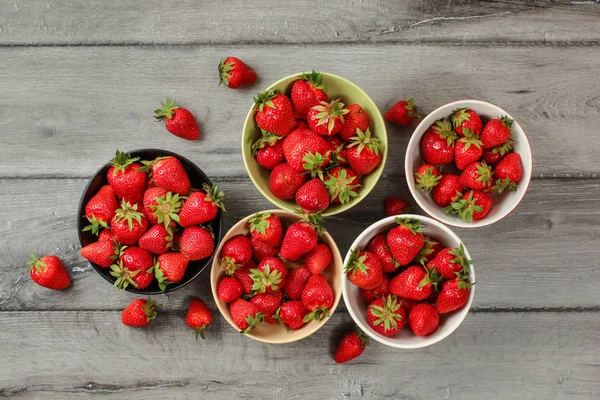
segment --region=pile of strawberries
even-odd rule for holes
[[[439,324],[441,315],[460,309],[468,302],[472,285],[469,281],[471,261],[466,258],[462,244],[457,248],[444,248],[440,241],[422,234],[422,226],[419,220],[408,218],[396,218],[397,226],[385,233],[380,233],[373,238],[365,250],[358,248],[353,252],[345,269],[348,279],[361,289],[361,293],[367,304],[367,322],[377,332],[386,336],[395,336],[407,322],[411,331],[418,336],[425,336],[435,332]]]
[[[212,187],[206,184],[200,189],[191,188],[190,180],[181,162],[174,156],[159,157],[151,161],[144,161],[117,150],[116,157],[110,163],[106,177],[108,184],[101,187],[85,206],[85,217],[90,223],[83,230],[98,236],[98,240],[83,247],[80,252],[83,257],[102,268],[107,268],[115,279],[114,285],[122,289],[132,286],[138,289],[145,289],[156,279],[160,289],[164,291],[168,285],[181,281],[188,267],[189,262],[209,258],[214,252],[215,242],[210,223],[217,217],[219,208],[224,209],[224,195],[216,185]]]
[[[255,99],[256,107],[255,121],[263,136],[253,145],[253,153],[259,165],[270,171],[269,189],[277,197],[284,200],[293,200],[306,212],[320,212],[325,210],[333,203],[347,203],[357,196],[360,186],[360,177],[373,171],[381,162],[384,149],[382,142],[371,134],[369,117],[359,104],[344,105],[341,98],[329,99],[320,73],[303,74],[292,86],[290,96],[271,90],[259,93]]]
[[[436,204],[444,208],[447,214],[456,215],[466,221],[481,220],[488,214],[493,205],[492,192],[514,191],[523,174],[520,155],[512,152],[511,127],[514,121],[505,116],[493,119],[484,124],[479,115],[471,109],[462,108],[453,111],[449,118],[436,121],[424,134],[421,141],[421,149],[425,164],[419,167],[415,174],[416,187],[430,193]],[[446,169],[443,173],[440,164]]]
[[[285,222],[275,215],[268,212],[262,212],[254,215],[249,221],[249,235],[239,235],[229,239],[223,246],[218,258],[227,275],[218,282],[217,293],[220,300],[229,304],[229,311],[236,326],[244,333],[253,329],[262,321],[271,324],[282,324],[288,331],[299,329],[312,320],[319,320],[325,316],[329,318],[329,309],[333,306],[335,295],[327,280],[322,274],[330,265],[333,259],[332,251],[326,243],[319,241],[319,237],[323,232],[320,222],[321,218],[319,214],[305,214],[302,220],[292,223],[285,230]],[[302,266],[295,264],[302,259]]]

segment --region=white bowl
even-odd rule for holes
[[[469,300],[466,305],[460,309],[450,313],[440,315],[440,324],[435,332],[427,336],[417,336],[413,334],[407,324],[397,335],[390,337],[382,335],[371,328],[366,319],[368,304],[363,298],[358,287],[348,280],[346,273],[342,276],[342,290],[345,304],[350,314],[360,329],[376,341],[392,347],[406,349],[415,349],[429,346],[442,340],[451,334],[461,324],[468,313],[474,298],[475,286],[471,289]],[[373,237],[382,232],[386,232],[397,225],[395,221],[396,217],[405,218],[414,218],[420,220],[423,224],[423,234],[431,236],[439,240],[444,247],[458,247],[461,242],[458,236],[447,227],[434,219],[422,216],[409,214],[404,214],[385,218],[375,223],[362,232],[352,244],[344,260],[344,267],[348,263],[351,253],[359,247],[364,250]],[[471,264],[470,273],[470,282],[475,283],[475,271]],[[464,252],[467,259],[471,259],[468,250],[464,246]]]
[[[460,100],[441,106],[426,116],[417,127],[411,137],[407,147],[405,158],[405,174],[409,189],[413,197],[421,208],[432,217],[449,225],[464,228],[475,228],[490,225],[500,220],[512,212],[519,204],[525,195],[531,179],[533,164],[533,158],[530,144],[521,126],[511,115],[499,107],[490,103],[478,100]],[[423,157],[421,151],[421,138],[430,126],[436,121],[449,116],[456,108],[468,108],[473,110],[481,116],[482,120],[487,121],[505,115],[514,120],[512,128],[513,151],[519,154],[521,158],[523,170],[522,177],[515,192],[493,193],[493,205],[488,215],[482,219],[477,221],[467,222],[454,215],[447,215],[442,207],[438,206],[433,200],[431,195],[417,189],[414,179],[414,173],[423,162]]]

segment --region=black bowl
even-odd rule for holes
[[[77,226],[80,243],[82,247],[98,240],[90,231],[83,232],[82,230],[87,224],[85,217],[85,206],[103,185],[109,184],[106,177],[109,167],[104,164],[94,175],[88,183],[81,198],[78,209],[78,222]],[[193,188],[201,188],[205,182],[212,187],[212,182],[199,167],[185,157],[169,151],[157,149],[144,149],[128,152],[134,157],[149,161],[162,156],[174,156],[181,162],[188,175]],[[148,295],[160,294],[176,290],[186,285],[198,277],[205,268],[210,265],[214,256],[214,251],[211,257],[204,259],[190,262],[184,276],[180,282],[169,284],[164,292],[160,289],[156,280],[145,289],[138,289],[130,285],[124,290],[129,292]],[[215,239],[215,252],[218,247],[221,238],[222,210],[219,209],[217,217],[210,223]],[[103,268],[94,263],[90,262],[93,268],[105,279],[113,285],[116,278],[110,275],[110,268]]]

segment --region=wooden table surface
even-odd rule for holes
[[[0,397],[59,399],[248,398],[306,399],[321,398],[472,399],[600,399],[600,245],[600,162],[600,5],[598,1],[431,1],[354,0],[350,2],[231,0],[221,2],[99,1],[0,0],[0,315]],[[205,343],[196,341],[183,320],[190,296],[201,296],[216,312],[206,271],[186,288],[159,298],[164,312],[148,329],[134,330],[120,324],[120,312],[136,295],[115,291],[79,255],[75,209],[88,178],[119,149],[165,148],[192,159],[228,193],[225,229],[247,214],[271,207],[246,176],[239,145],[243,120],[257,91],[287,74],[314,69],[341,74],[361,86],[383,111],[399,98],[413,97],[424,113],[454,99],[473,98],[495,102],[515,116],[528,134],[534,153],[534,175],[526,199],[512,215],[492,226],[475,230],[455,229],[476,259],[477,291],[472,310],[460,328],[442,343],[417,351],[394,350],[375,343],[358,360],[339,366],[331,359],[335,341],[353,323],[343,304],[319,333],[288,346],[264,345],[238,334],[219,315]],[[353,210],[327,219],[327,227],[344,254],[355,237],[366,227],[383,216],[382,198],[390,193],[409,199],[413,212],[421,212],[411,198],[404,179],[403,160],[410,129],[389,128],[390,152],[384,175],[371,195]],[[169,94],[196,113],[203,133],[200,141],[191,143],[169,135],[152,119],[153,109]],[[74,285],[64,292],[49,291],[31,282],[24,264],[30,252],[59,255],[68,266]],[[254,67],[261,80],[248,89],[236,91],[217,86],[217,63],[226,55],[237,55]]]

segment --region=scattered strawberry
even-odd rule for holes
[[[373,171],[381,162],[384,150],[384,146],[380,139],[372,137],[372,135],[369,129],[364,132],[357,130],[357,135],[351,140],[353,140],[348,146],[346,154],[350,167],[359,175],[364,175]]]
[[[383,278],[383,272],[381,264],[375,254],[362,250],[359,248],[352,252],[348,263],[345,267],[344,272],[346,272],[348,279],[355,285],[363,289],[372,289],[380,285]]]
[[[304,306],[302,301],[297,300],[285,301],[277,311],[274,317],[289,330],[295,330],[303,327],[305,323],[304,319],[308,313],[308,311]]]
[[[437,205],[441,207],[445,207],[453,203],[456,199],[461,197],[464,191],[464,188],[458,175],[450,174],[442,174],[440,181],[432,190],[432,198]]]
[[[470,295],[470,291],[473,284],[466,282],[459,277],[443,282],[441,289],[436,302],[436,309],[438,313],[443,314],[456,310],[464,306],[468,302]]]
[[[117,201],[113,188],[109,185],[104,185],[99,190],[89,201],[86,205],[85,210],[85,216],[91,224],[83,228],[83,231],[91,231],[94,235],[98,235],[100,232],[100,228],[106,228],[114,216],[117,208],[119,207]]]
[[[115,158],[108,164],[110,167],[107,173],[107,179],[109,184],[113,189],[115,194],[119,197],[132,204],[142,201],[146,183],[146,174],[138,170],[143,166],[138,163],[139,157],[132,158],[129,154],[124,153],[117,150]]]
[[[423,247],[415,259],[419,264],[424,265],[428,263],[433,260],[436,256],[443,248],[440,242],[428,236],[424,236],[424,245]]]
[[[309,312],[304,318],[304,322],[308,322],[312,320],[319,320],[323,318],[323,316],[330,317],[329,310],[333,305],[334,299],[335,299],[333,291],[326,279],[321,275],[312,275],[308,280],[302,294],[302,302],[304,306]]]
[[[254,284],[254,282],[250,275],[251,275],[251,270],[256,268],[256,263],[251,259],[249,262],[234,271],[233,276],[239,280],[242,285],[243,289],[243,294],[248,295],[252,294],[252,287]]]
[[[253,154],[256,159],[258,164],[264,168],[271,170],[276,167],[276,166],[285,162],[285,156],[283,150],[283,142],[282,137],[272,134],[262,129],[262,137],[255,142],[252,147]]]
[[[188,310],[186,317],[186,322],[189,327],[194,331],[196,335],[196,340],[199,336],[203,339],[205,339],[205,335],[204,333],[211,324],[213,319],[213,315],[210,309],[206,305],[205,303],[198,299],[192,299],[189,305]]]
[[[415,173],[415,181],[417,190],[422,190],[427,193],[430,193],[433,188],[438,184],[441,179],[441,175],[435,166],[428,164],[424,164],[419,167]]]
[[[438,164],[444,164],[454,162],[454,147],[457,137],[456,133],[452,130],[452,126],[449,121],[439,120],[427,130],[423,136],[421,144],[423,156],[426,163],[437,165]]]
[[[478,161],[481,157],[483,153],[482,144],[478,137],[470,129],[465,129],[463,137],[456,141],[455,146],[455,164],[459,170],[463,170],[472,163]]]
[[[197,140],[201,134],[194,116],[190,111],[185,108],[176,105],[171,97],[168,96],[165,103],[161,102],[162,108],[155,110],[154,118],[158,121],[165,121],[165,126],[168,132],[169,132],[176,136],[189,140]]]
[[[119,246],[115,244],[112,240],[99,240],[99,241],[91,243],[83,247],[80,251],[81,256],[82,256],[91,262],[96,264],[103,268],[107,268],[111,266],[118,257],[120,250]]]
[[[387,216],[392,216],[396,215],[403,214],[408,206],[408,203],[404,200],[400,198],[396,197],[385,197],[384,202],[385,212]]]
[[[492,169],[484,162],[474,162],[465,168],[460,177],[460,182],[462,186],[472,189],[483,190],[491,188],[494,183]]]
[[[489,121],[484,127],[480,137],[484,149],[487,149],[502,145],[510,139],[511,135],[511,127],[514,121],[506,116],[504,116]]]
[[[148,226],[148,222],[144,214],[138,211],[138,204],[131,206],[128,202],[123,201],[120,208],[116,210],[116,212],[111,222],[111,229],[116,240],[122,244],[127,245],[132,245],[136,244],[138,240],[146,231]]]
[[[172,231],[168,230],[162,225],[154,225],[139,238],[138,242],[138,246],[155,254],[163,254],[173,248],[173,235]]]
[[[409,325],[414,334],[418,336],[426,336],[434,332],[437,328],[439,324],[439,315],[435,308],[429,304],[425,303],[421,303],[414,306],[410,312],[408,319]]]
[[[250,275],[254,282],[251,290],[258,293],[273,293],[280,290],[283,286],[285,282],[287,274],[287,268],[281,259],[276,257],[270,257],[264,259],[258,264],[257,268],[250,271]]]
[[[174,252],[170,252],[160,255],[158,258],[158,263],[155,267],[155,275],[158,281],[159,287],[161,290],[165,291],[168,284],[179,282],[183,277],[186,271],[188,264],[188,260],[180,253]]]
[[[304,264],[312,274],[319,274],[325,270],[333,261],[333,255],[331,250],[327,244],[320,242],[311,250],[305,254],[304,259]]]
[[[384,274],[381,283],[376,287],[372,289],[361,289],[360,291],[362,296],[368,304],[377,298],[389,295],[390,294],[389,287],[389,280],[390,280],[388,276]]]
[[[310,270],[305,266],[294,268],[289,270],[288,274],[283,287],[283,291],[290,299],[297,300],[301,299],[302,293],[305,287],[308,280],[312,274]]]
[[[451,120],[454,127],[455,132],[460,136],[466,136],[466,131],[469,130],[475,136],[480,136],[483,126],[482,122],[478,114],[474,111],[470,109],[466,108],[461,108],[453,111],[451,116]]]
[[[210,257],[214,250],[214,236],[212,232],[202,227],[195,226],[185,227],[180,239],[179,246],[181,253],[190,261],[194,261],[204,259]]]
[[[185,201],[179,213],[179,224],[185,227],[193,225],[198,225],[207,223],[213,220],[217,217],[219,209],[226,211],[224,206],[225,194],[219,189],[217,185],[210,186],[207,184],[203,184],[203,191],[192,192]]]
[[[389,295],[376,299],[370,303],[367,309],[367,321],[372,328],[377,332],[385,336],[392,336],[395,334],[404,326],[406,314],[405,309],[401,307],[401,303],[395,295]]]
[[[383,272],[389,273],[396,272],[400,265],[394,258],[392,253],[387,243],[387,235],[384,233],[380,233],[373,238],[368,246],[367,251],[375,254],[378,258],[382,266]]]
[[[31,260],[29,260],[27,264],[29,268],[31,279],[39,285],[50,289],[59,290],[65,289],[70,285],[71,281],[66,269],[60,259],[56,256],[45,256],[41,258],[37,258],[34,254],[30,254]]]
[[[257,324],[263,321],[264,316],[260,311],[259,307],[245,300],[238,298],[233,301],[230,305],[230,312],[235,325],[240,329],[243,334],[247,333],[256,327]]]
[[[342,337],[336,350],[334,360],[339,364],[347,362],[361,355],[369,342],[369,338],[361,331],[358,329],[355,331],[346,333]]]
[[[412,97],[407,100],[409,101],[401,100],[397,102],[386,112],[384,116],[385,120],[392,124],[396,125],[407,126],[412,124],[415,118],[422,118],[419,114],[416,113],[416,105],[415,107]]]
[[[123,311],[121,317],[122,323],[127,326],[134,327],[143,327],[149,325],[150,322],[156,318],[157,312],[156,307],[149,296],[148,300],[142,299],[137,299],[130,303]]]
[[[246,236],[239,235],[230,239],[223,245],[220,256],[221,263],[227,274],[231,275],[236,269],[249,262],[252,256],[252,247],[250,241]]]
[[[275,247],[270,246],[262,241],[255,238],[256,237],[251,237],[250,241],[251,243],[253,257],[256,262],[260,262],[264,259],[268,257],[274,257],[278,255],[279,249]]]
[[[326,101],[321,101],[316,105],[309,109],[306,115],[307,122],[311,130],[322,136],[329,136],[337,134],[341,130],[344,123],[344,115],[349,112],[344,106],[340,98],[328,102]]]
[[[227,276],[220,280],[217,288],[217,292],[219,299],[227,303],[229,303],[238,298],[242,295],[243,291],[243,286],[240,281],[236,278],[232,276]]]
[[[301,79],[295,81],[292,87],[290,96],[294,109],[296,118],[303,119],[307,119],[307,114],[310,108],[328,100],[328,96],[325,91],[326,87],[322,82],[322,77],[320,73],[313,70],[311,73],[305,73],[301,75]]]
[[[342,127],[339,132],[339,136],[345,141],[350,141],[352,137],[356,136],[357,133],[357,129],[364,133],[369,128],[370,122],[368,114],[365,112],[359,104],[352,104],[345,107],[349,111],[344,116],[344,122]]]
[[[288,164],[297,171],[302,172],[310,171],[311,172],[317,172],[328,164],[331,157],[331,153],[329,145],[323,137],[308,129],[299,129],[292,132],[285,140],[283,144],[283,151]]]
[[[482,158],[488,165],[496,165],[504,156],[512,151],[513,145],[513,140],[508,140],[507,142],[499,146],[484,150]]]
[[[501,193],[505,190],[512,191],[516,190],[517,184],[521,180],[522,172],[521,157],[516,153],[510,153],[505,156],[498,164],[494,172],[496,180],[494,188]]]
[[[254,70],[238,58],[230,56],[222,59],[220,62],[218,67],[220,79],[220,83],[230,88],[235,89],[249,85],[255,82],[257,76]]]
[[[143,289],[149,286],[152,282],[154,278],[154,269],[155,265],[153,255],[148,251],[136,246],[124,248],[118,262],[110,266],[111,269],[110,274],[116,278],[114,286],[121,289],[126,289],[130,284],[138,289]]]
[[[264,321],[270,324],[277,324],[278,320],[274,317],[277,311],[282,303],[283,299],[283,295],[281,291],[277,291],[273,293],[259,293],[254,296],[250,299],[250,303],[256,305],[264,316]]]
[[[336,203],[346,204],[352,199],[358,196],[357,192],[360,186],[358,176],[352,169],[341,166],[337,166],[328,171],[326,176],[324,179],[324,183],[328,191],[331,202]]]
[[[257,109],[255,119],[258,127],[279,136],[286,136],[290,134],[296,125],[296,121],[294,117],[294,112],[292,104],[286,95],[277,93],[273,90],[260,92],[254,100]]]
[[[249,221],[250,233],[252,238],[259,240],[269,246],[276,247],[280,245],[283,237],[283,229],[281,221],[277,216],[268,212],[261,212],[255,214]]]
[[[297,170],[291,167],[289,163],[284,163],[275,167],[272,172],[269,179],[269,189],[275,196],[283,200],[289,200],[294,199],[295,195],[298,190],[306,181],[306,176]]]
[[[410,266],[405,270],[390,281],[389,286],[390,292],[398,297],[415,300],[424,300],[430,295],[433,286],[439,282],[439,278],[436,274],[435,270],[431,271],[426,271],[422,266]]]
[[[306,212],[318,212],[326,210],[330,204],[330,195],[325,185],[322,180],[318,178],[310,180],[300,187],[296,193],[295,196],[296,203]]]
[[[412,218],[396,218],[397,227],[391,229],[387,235],[387,243],[395,259],[401,266],[408,265],[417,255],[424,245],[424,240],[422,232],[422,225],[419,220]]]
[[[281,257],[293,262],[298,261],[301,256],[311,251],[318,244],[318,236],[323,230],[320,224],[322,217],[318,214],[307,214],[304,221],[296,222],[289,226],[285,234],[280,250]]]
[[[463,195],[461,199],[457,200],[445,209],[447,214],[453,214],[457,215],[465,221],[469,222],[482,219],[487,215],[492,207],[492,200],[490,196],[479,190],[470,190]]]
[[[445,248],[440,251],[432,261],[427,264],[426,268],[429,270],[435,268],[438,275],[442,276],[445,279],[450,279],[455,278],[457,273],[462,273],[469,274],[470,270],[469,265],[472,261],[467,259],[464,253],[464,247],[461,242],[460,248]]]

